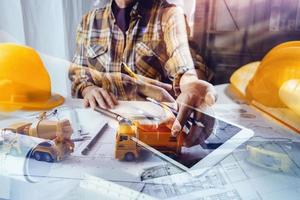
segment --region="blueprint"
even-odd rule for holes
[[[226,105],[216,105],[212,112],[216,115],[251,129],[255,131],[255,137],[237,149],[206,173],[198,177],[193,177],[172,165],[162,160],[148,151],[143,151],[144,159],[133,162],[122,162],[114,159],[114,142],[116,130],[111,123],[109,128],[99,139],[98,143],[87,156],[82,156],[77,152],[62,162],[52,164],[32,161],[29,172],[31,177],[38,182],[39,191],[29,194],[30,189],[38,187],[27,183],[17,183],[18,187],[14,187],[15,193],[19,192],[24,195],[12,199],[81,199],[85,200],[92,199],[116,199],[116,195],[123,198],[117,199],[161,199],[197,199],[206,200],[273,199],[299,199],[300,193],[300,157],[299,136],[252,108],[245,104],[233,105]],[[94,113],[92,119],[85,116],[90,116],[92,111],[76,108],[80,113],[79,118],[83,131],[93,133],[92,127],[98,129],[102,125],[98,122],[108,120],[104,116]],[[58,113],[61,118],[68,117],[68,108],[61,108],[61,112]],[[0,165],[3,170],[6,157],[2,155]],[[260,156],[254,157],[248,149],[252,149]],[[26,113],[25,118],[34,117],[35,113],[30,114]],[[288,165],[282,165],[282,159],[288,160]],[[64,187],[64,191],[60,193],[54,192]],[[1,121],[1,125],[9,121]],[[81,122],[85,119],[90,122]],[[7,191],[9,186],[4,186]]]
[[[158,198],[185,199],[207,199],[214,200],[247,199],[298,199],[300,194],[300,164],[299,159],[300,149],[299,136],[270,119],[266,116],[242,103],[241,105],[217,105],[213,111],[217,115],[224,118],[228,121],[236,122],[255,131],[255,137],[237,149],[231,154],[205,174],[196,178],[191,177],[187,174],[181,174],[178,171],[170,169],[168,165],[157,166],[145,172],[144,175],[148,175],[144,180],[148,183],[152,183],[153,185],[146,184],[144,191],[147,194],[156,196]],[[289,166],[281,166],[279,161],[274,163],[280,167],[275,168],[271,166],[273,157],[268,156],[268,165],[264,166],[259,163],[251,162],[253,158],[249,153],[248,146],[258,147],[259,150],[270,151],[284,157],[289,160]]]
[[[256,131],[256,136],[250,141],[240,147],[205,174],[199,177],[192,177],[188,174],[168,163],[158,162],[153,167],[144,168],[144,171],[140,174],[141,182],[132,181],[131,184],[126,184],[127,188],[133,188],[133,185],[140,185],[138,191],[149,196],[159,199],[199,199],[208,200],[265,199],[282,199],[288,197],[288,199],[297,199],[300,193],[299,162],[298,156],[300,152],[298,144],[298,136],[277,124],[267,120],[257,112],[247,108],[246,105],[230,107],[225,111],[222,105],[218,115],[225,117],[230,121],[238,121],[244,123],[244,125]],[[259,166],[252,162],[247,147],[250,145],[256,147],[262,147],[267,150],[271,150],[286,155],[291,160],[291,164],[288,170],[276,170],[265,167]],[[125,185],[121,182],[116,180],[112,182],[121,185]],[[215,109],[216,114],[219,109]],[[238,118],[236,113],[239,113]]]
[[[300,190],[300,186],[299,167],[296,171],[287,173],[283,172],[276,172],[257,167],[247,161],[248,156],[245,150],[240,149],[229,156],[219,164],[202,176],[195,178],[189,177],[188,174],[171,175],[160,178],[156,178],[151,181],[147,180],[147,183],[143,191],[147,194],[154,196],[160,199],[174,198],[175,199],[191,199],[195,198],[223,200],[232,199],[283,199],[283,197],[290,197],[287,199],[298,199]]]

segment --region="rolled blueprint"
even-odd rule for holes
[[[46,175],[50,170],[50,165],[45,165],[49,167],[44,167],[40,168],[38,166],[40,162],[30,158],[32,150],[40,143],[44,141],[40,139],[18,134],[15,134],[10,132],[2,133],[3,141],[0,145],[0,175],[11,178],[11,179],[15,179],[28,182],[38,182],[39,177],[35,174]]]

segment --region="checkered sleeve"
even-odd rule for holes
[[[177,96],[180,91],[179,86],[180,79],[183,74],[187,71],[195,68],[191,54],[189,48],[187,29],[186,21],[184,15],[183,10],[178,7],[173,7],[166,9],[162,17],[162,25],[164,36],[164,40],[166,44],[167,49],[167,53],[169,58],[166,63],[165,68],[169,75],[169,76],[173,82],[173,87]]]
[[[69,69],[69,79],[71,80],[72,84],[72,95],[73,97],[82,98],[82,92],[86,87],[95,85],[97,83],[94,79],[94,73],[97,71],[92,69],[88,67],[86,48],[88,40],[89,24],[91,13],[91,12],[83,16],[82,20],[77,29],[76,40],[76,49],[75,54],[73,58],[72,63]]]

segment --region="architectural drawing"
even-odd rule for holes
[[[216,108],[215,113],[220,116],[234,122],[238,121],[243,125],[255,130],[256,136],[236,150],[202,176],[196,177],[192,177],[188,174],[167,163],[149,152],[144,151],[144,160],[138,160],[134,162],[115,161],[113,152],[114,146],[115,129],[111,127],[102,136],[97,144],[87,156],[83,156],[75,154],[62,162],[51,164],[32,161],[30,175],[35,180],[42,180],[45,186],[40,188],[45,194],[53,189],[48,188],[46,183],[55,181],[62,182],[70,182],[68,190],[74,192],[71,199],[90,199],[93,190],[86,187],[80,187],[80,184],[87,183],[92,188],[100,184],[92,181],[86,182],[86,174],[104,180],[112,185],[118,185],[141,194],[135,199],[145,199],[144,196],[160,199],[180,199],[185,198],[207,200],[272,199],[298,199],[300,192],[300,182],[299,155],[300,151],[299,142],[299,136],[295,135],[288,130],[275,123],[269,121],[260,114],[244,105],[228,106],[224,110],[224,105]],[[273,170],[251,162],[251,156],[247,148],[250,145],[268,151],[273,151],[285,155],[284,157],[291,160],[291,167],[287,168],[282,168],[287,170]],[[1,173],[8,159],[3,154],[0,154],[0,167]],[[85,131],[89,132],[94,130],[88,130],[92,125],[82,127]],[[99,190],[94,193],[99,195]],[[99,123],[96,119],[93,123]],[[84,117],[85,113],[80,115]]]

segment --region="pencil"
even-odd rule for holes
[[[91,150],[94,147],[101,136],[106,130],[108,128],[108,124],[106,122],[105,124],[101,129],[92,139],[86,147],[82,150],[81,154],[84,155],[88,155],[88,154]]]
[[[101,107],[97,107],[93,110],[97,112],[105,115],[118,121],[119,122],[126,120],[124,121],[130,121],[130,120],[120,115],[109,110],[100,108]]]
[[[124,62],[122,64],[124,68],[124,69],[129,75],[130,76],[138,80],[139,79],[138,75],[134,73],[128,65]]]

